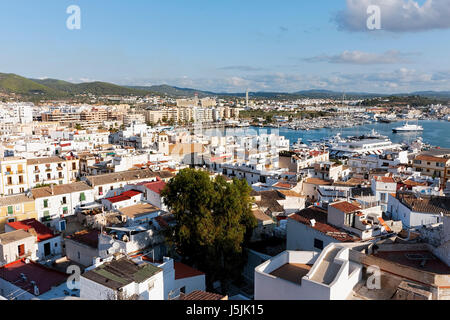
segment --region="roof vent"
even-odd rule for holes
[[[315,227],[316,223],[316,220],[315,219],[311,219],[310,222],[312,227]]]

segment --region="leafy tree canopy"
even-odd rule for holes
[[[245,180],[234,179],[229,183],[221,175],[212,180],[207,172],[191,169],[184,169],[168,183],[162,193],[165,203],[175,216],[177,223],[167,234],[169,242],[183,258],[185,262],[194,266],[206,273],[207,288],[211,291],[214,281],[220,281],[223,293],[227,292],[230,281],[238,279],[246,262],[246,254],[243,248],[250,240],[253,230],[256,226],[257,222],[251,211],[251,188]]]

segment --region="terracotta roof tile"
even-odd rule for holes
[[[361,209],[362,208],[354,204],[350,203],[346,201],[341,201],[343,202],[339,202],[331,204],[332,207],[341,211],[341,212],[348,213],[354,212]]]
[[[186,295],[181,298],[183,300],[194,300],[198,301],[203,300],[225,300],[226,296],[221,295],[219,294],[211,293],[203,291],[197,290],[198,291],[194,291],[187,295]]]

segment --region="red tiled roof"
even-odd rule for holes
[[[361,209],[360,207],[346,201],[342,201],[344,202],[340,202],[331,204],[332,207],[341,211],[345,213],[350,213]]]
[[[111,203],[115,203],[124,201],[132,199],[130,198],[132,197],[143,193],[139,192],[141,191],[129,190],[130,191],[126,191],[121,194],[120,195],[108,198],[105,199],[111,202]]]
[[[292,185],[287,183],[278,182],[273,186],[276,187],[280,188],[291,189],[292,187]]]
[[[381,176],[377,176],[375,177],[376,181],[379,181],[385,183],[395,183],[395,180],[391,177]]]
[[[174,262],[175,276],[175,280],[193,277],[204,275],[204,273],[198,270],[180,262]]]
[[[139,192],[141,191],[130,190],[128,191],[126,191],[121,194],[121,196],[123,196],[130,197],[130,198],[143,193]]]
[[[67,238],[87,245],[94,248],[98,248],[98,240],[100,232],[97,230],[84,230],[67,237]]]
[[[126,196],[119,195],[119,196],[112,197],[110,198],[105,199],[111,202],[111,203],[115,203],[128,200],[130,199],[130,197],[126,197]]]
[[[39,242],[50,239],[56,236],[52,230],[43,224],[38,221],[34,219],[27,219],[29,220],[24,220],[20,221],[7,223],[8,225],[9,226],[17,230],[21,229],[27,231],[32,228],[36,231],[37,238],[38,242]]]
[[[326,212],[322,210],[315,208],[307,208],[297,213],[290,215],[287,219],[291,219],[308,226],[320,232],[341,242],[356,242],[361,240],[357,236],[352,236],[347,232],[343,230],[337,228],[327,223],[326,222]],[[311,219],[317,220],[313,228],[311,224]]]
[[[436,157],[427,155],[420,155],[416,157],[415,160],[419,160],[432,162],[436,162],[445,163],[450,160],[449,158],[440,157]]]
[[[187,295],[181,298],[183,300],[197,300],[195,301],[204,300],[223,300],[227,297],[225,296],[213,293],[197,290],[198,291],[194,291]]]
[[[160,194],[162,190],[163,190],[166,185],[167,184],[163,181],[156,181],[154,182],[146,183],[144,186],[148,189],[158,194]]]
[[[64,273],[48,268],[40,264],[32,262],[26,263],[24,258],[6,265],[0,268],[0,278],[1,278],[28,292],[34,294],[34,287],[29,283],[34,280],[39,290],[40,295],[65,282],[68,277],[68,275]],[[27,277],[27,281],[23,281],[21,278],[21,272]]]
[[[332,185],[332,182],[327,180],[325,180],[318,178],[307,178],[305,181],[305,183],[313,184],[318,185]]]

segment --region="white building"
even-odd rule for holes
[[[267,261],[255,268],[255,300],[342,300],[347,298],[351,293],[354,287],[362,279],[362,266],[349,261],[349,249],[332,244],[324,249],[320,255],[316,252],[300,251],[286,251]],[[290,272],[291,268],[295,268],[295,272]]]
[[[36,236],[36,240],[37,244],[36,251],[37,260],[41,262],[45,262],[49,260],[55,260],[61,257],[62,253],[62,239],[61,235],[57,234],[47,227],[41,223],[34,219],[29,219],[16,222],[7,223],[5,226],[5,233],[13,232],[17,230],[23,230],[27,232],[31,235]]]
[[[77,182],[72,184],[60,185],[54,185],[33,189],[31,191],[35,200],[35,204],[38,220],[44,223],[45,225],[53,227],[60,231],[65,230],[65,226],[64,217],[74,215],[77,209],[84,205],[88,205],[94,203],[94,189],[84,182]]]
[[[387,215],[396,220],[401,220],[403,224],[406,228],[411,228],[440,223],[443,221],[444,216],[450,214],[449,208],[450,206],[450,198],[446,197],[439,197],[427,196],[406,192],[399,192],[395,195],[389,194],[387,209]]]
[[[88,300],[164,300],[164,286],[163,269],[144,262],[136,263],[126,258],[120,258],[97,265],[80,276],[80,298]]]
[[[371,183],[371,188],[374,195],[375,195],[376,201],[380,201],[380,204],[384,213],[387,211],[388,197],[390,193],[396,193],[397,189],[397,183],[392,177],[378,176],[373,176]]]
[[[23,230],[17,230],[1,234],[0,235],[0,266],[11,263],[22,258],[28,257],[32,260],[37,260],[37,249],[36,236],[29,233]]]

